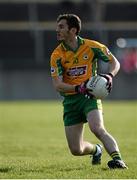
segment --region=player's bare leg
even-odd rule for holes
[[[119,152],[119,149],[117,144],[115,140],[106,130],[104,126],[102,111],[100,110],[94,110],[90,112],[89,112],[87,117],[90,129],[103,144],[108,153],[111,154],[111,153],[116,151]]]
[[[92,164],[94,165],[101,164],[102,148],[102,146],[98,144],[96,145],[94,145],[88,142],[83,140],[83,134],[84,130],[83,123],[81,123],[76,125],[70,126],[66,126],[65,128],[66,136],[68,143],[69,148],[72,154],[76,156],[88,155],[88,154],[92,155]]]
[[[112,160],[108,162],[108,166],[111,168],[127,168],[125,164],[121,159],[121,157],[118,146],[116,141],[106,130],[104,126],[104,124],[102,112],[101,110],[94,110],[90,112],[89,112],[87,116],[88,121],[90,129],[103,144],[105,148],[108,153],[112,158],[114,160]]]
[[[78,124],[70,126],[65,126],[65,131],[68,144],[70,150],[72,154],[78,156],[90,154],[94,153],[96,148],[95,145],[92,144],[88,142],[83,140],[83,132],[84,130],[83,123],[79,123],[81,124]]]

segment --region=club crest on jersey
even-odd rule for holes
[[[73,64],[78,64],[79,61],[77,57],[74,57]]]
[[[87,60],[88,59],[88,55],[86,54],[84,54],[83,57],[84,60]]]

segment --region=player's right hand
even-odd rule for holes
[[[85,97],[89,99],[94,97],[93,96],[91,93],[89,95],[87,88],[86,89],[86,85],[88,81],[88,80],[84,82],[79,85],[76,85],[75,88],[75,92],[77,92],[77,93],[85,95]]]
[[[76,85],[75,88],[75,92],[79,93],[80,94],[85,94],[87,91],[86,87],[86,83],[84,82],[79,85]]]

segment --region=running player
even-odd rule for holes
[[[107,131],[104,126],[103,118],[102,113],[102,107],[101,100],[95,98],[88,94],[86,87],[86,81],[92,76],[97,75],[97,61],[103,60],[109,64],[109,70],[108,74],[102,74],[102,76],[106,78],[108,82],[108,91],[110,91],[112,87],[112,80],[119,70],[120,66],[119,62],[112,54],[105,45],[95,41],[81,38],[79,35],[81,28],[81,22],[80,18],[76,15],[72,14],[62,14],[57,19],[57,26],[56,30],[57,34],[57,39],[60,43],[57,47],[53,52],[51,56],[51,74],[55,88],[64,98],[63,102],[64,110],[64,115],[63,115],[65,130],[66,137],[68,144],[70,150],[72,154],[77,156],[88,155],[92,155],[92,165],[101,164],[102,147],[99,143],[95,145],[88,142],[83,139],[83,127],[84,123],[88,122],[90,129],[95,135],[102,143],[108,153],[112,158],[108,163],[109,168],[127,168],[124,162],[121,158],[121,155],[116,141]]]

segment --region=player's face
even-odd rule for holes
[[[70,33],[67,22],[65,19],[60,20],[57,24],[56,33],[57,31],[57,40],[60,41],[64,41],[62,40],[66,41],[69,37],[70,35]]]

